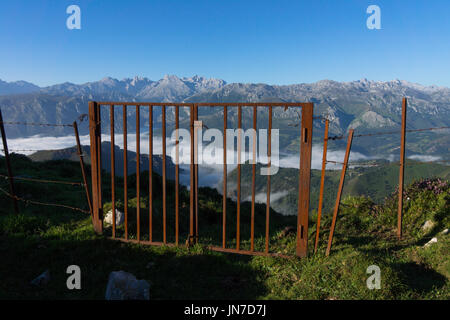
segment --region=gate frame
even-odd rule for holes
[[[270,111],[269,123],[271,127],[272,117],[272,107],[284,107],[285,111],[289,107],[301,107],[301,122],[299,180],[297,219],[296,252],[297,257],[306,257],[308,253],[308,233],[310,190],[313,120],[313,112],[314,104],[310,102],[306,103],[204,103],[169,103],[137,102],[89,101],[89,122],[91,161],[92,185],[93,226],[96,233],[103,234],[103,207],[102,203],[101,164],[101,106],[123,106],[125,111],[127,106],[147,106],[153,113],[153,107],[162,107],[164,112],[165,107],[190,107],[191,135],[191,145],[193,137],[193,122],[198,120],[198,107],[222,107],[226,113],[228,107],[237,107],[239,112],[242,107],[253,107],[254,112],[260,107],[268,107]],[[191,171],[191,188],[194,184],[195,197],[191,191],[190,235],[189,239],[198,241],[198,216],[197,165],[192,162],[193,155],[191,151],[191,168],[195,167]],[[283,255],[269,252],[268,247],[267,229],[266,231],[266,250],[262,252],[241,250],[238,245],[237,249],[226,248],[224,238],[222,246],[210,246],[210,250],[253,255],[262,255],[283,256]],[[118,240],[153,245],[175,245],[166,241],[165,236],[163,243],[151,241],[132,240],[125,236],[125,239],[113,238]],[[268,180],[268,195],[267,212],[270,206],[270,174]],[[269,154],[269,169],[270,167],[270,152]],[[270,131],[269,133],[269,145],[270,143]],[[268,213],[266,220],[268,224]],[[123,123],[126,124],[126,118]],[[225,208],[225,199],[223,204]]]

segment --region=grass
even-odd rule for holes
[[[109,272],[121,270],[131,272],[139,279],[145,279],[151,284],[150,293],[151,299],[384,299],[450,299],[449,235],[439,233],[450,226],[450,193],[447,181],[436,190],[432,188],[439,183],[431,179],[431,184],[418,182],[408,187],[405,195],[404,236],[401,241],[396,239],[396,218],[395,193],[379,204],[366,197],[347,197],[343,200],[337,224],[331,255],[326,258],[324,254],[331,219],[329,215],[324,217],[320,235],[320,245],[317,254],[312,254],[315,229],[314,219],[310,222],[309,235],[310,256],[306,259],[234,255],[210,251],[202,244],[191,247],[157,247],[123,243],[94,234],[89,216],[80,212],[31,206],[21,206],[21,213],[18,217],[10,211],[10,199],[2,196],[0,200],[0,255],[2,259],[0,266],[0,299],[103,299]],[[295,217],[284,217],[273,212],[271,216],[271,248],[272,252],[293,253],[295,248],[295,235],[281,236],[285,225],[295,224]],[[220,221],[214,217],[203,217],[200,223],[201,243],[215,243],[220,236]],[[221,197],[211,189],[204,189],[200,197],[201,215],[217,213],[221,216]],[[68,290],[66,268],[73,264],[80,266],[82,274],[82,290]],[[372,264],[381,268],[381,290],[369,290],[366,285],[367,269]],[[28,185],[26,190],[32,196],[54,201],[61,195],[56,192],[42,193],[40,187]],[[29,282],[48,268],[52,277],[47,286],[40,288],[31,287]],[[229,246],[233,246],[235,203],[229,202]],[[248,247],[248,204],[243,204],[243,248]],[[82,206],[85,200],[81,196],[60,190],[68,198],[63,200]],[[262,248],[264,240],[263,235],[264,224],[256,224],[256,248]],[[74,171],[73,179],[79,179],[75,174],[79,169],[76,163],[58,162],[68,172]],[[435,226],[426,232],[420,228],[426,220],[434,220]],[[438,242],[428,247],[422,247],[431,237],[438,237]],[[133,197],[130,201],[130,218],[134,213],[137,202]],[[22,159],[15,159],[13,169],[20,173]],[[34,172],[27,166],[30,175],[43,171],[37,166]],[[259,216],[265,210],[263,206],[256,209]]]

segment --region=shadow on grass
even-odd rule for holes
[[[446,284],[447,278],[443,275],[423,265],[412,262],[405,263],[397,263],[392,265],[392,268],[397,271],[403,283],[407,285],[409,289],[420,294],[423,294],[442,287]]]
[[[184,249],[132,245],[100,238],[89,240],[75,241],[4,236],[0,236],[0,255],[2,259],[0,266],[1,281],[0,286],[0,299],[104,299],[109,272],[121,270],[132,273],[139,279],[146,279],[150,284],[150,296],[152,300],[168,299],[255,299],[266,294],[267,289],[257,271],[248,265],[249,257],[211,252],[204,252],[200,254],[190,253]],[[80,266],[82,290],[68,290],[66,286],[67,277],[66,270],[68,266],[74,264]],[[29,282],[47,269],[51,272],[51,279],[48,285],[42,288],[33,288]]]

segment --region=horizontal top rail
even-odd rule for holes
[[[274,102],[240,103],[234,102],[212,103],[180,103],[148,102],[137,102],[115,101],[93,101],[99,105],[114,105],[121,106],[125,105],[136,106],[151,106],[184,106],[188,107],[193,106],[217,107],[221,107],[225,106],[230,107],[267,107],[304,107],[313,103],[297,102],[299,103],[285,102]]]

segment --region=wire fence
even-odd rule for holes
[[[8,152],[36,152],[41,151],[43,150],[35,149],[9,149],[8,147]],[[6,150],[4,149],[0,149],[0,150],[4,152]]]
[[[84,122],[88,117],[88,115],[86,114],[81,114],[74,123],[70,124],[58,123],[57,124],[51,123],[28,122],[12,121],[0,121],[0,124],[5,125],[16,125],[35,126],[56,127],[69,127],[73,128],[75,124],[76,123],[80,124]]]
[[[87,118],[86,114],[81,115],[78,119],[71,124],[56,124],[50,123],[24,122],[4,121],[0,111],[0,127],[2,135],[3,145],[3,149],[1,149],[4,153],[6,160],[8,175],[0,174],[0,177],[9,182],[10,186],[10,190],[9,192],[0,187],[0,191],[5,195],[13,200],[16,213],[18,213],[18,208],[17,201],[23,202],[27,205],[31,204],[41,206],[47,206],[67,209],[92,214],[92,208],[83,160],[83,155],[79,138],[77,122],[81,123]],[[74,129],[77,146],[77,153],[80,159],[80,164],[83,178],[83,182],[46,179],[31,177],[13,176],[9,158],[9,152],[37,152],[42,150],[36,149],[8,149],[4,125],[17,125],[32,126],[55,127],[70,127]],[[15,191],[14,184],[15,179],[17,181],[30,182],[42,184],[54,184],[76,186],[84,187],[86,193],[87,201],[89,205],[89,211],[78,207],[57,203],[51,203],[33,200],[18,196]]]
[[[402,132],[400,131],[392,131],[388,132],[379,132],[373,133],[357,134],[353,135],[354,138],[363,137],[375,136],[384,135],[399,134]],[[448,126],[444,126],[440,127],[435,127],[416,129],[410,129],[406,130],[407,133],[416,132],[430,131],[439,130],[450,129],[450,127]],[[345,135],[336,135],[334,136],[329,136],[328,135],[327,140],[340,140],[345,138],[349,136]]]
[[[431,131],[440,130],[449,130],[450,126],[433,127],[414,129],[406,129],[407,125],[406,120],[407,98],[403,98],[402,107],[402,126],[401,130],[396,131],[374,132],[354,134],[355,130],[350,129],[348,134],[329,136],[328,131],[330,119],[328,115],[316,118],[318,119],[325,120],[324,149],[322,164],[321,187],[320,191],[315,247],[315,251],[317,251],[320,227],[320,222],[323,200],[324,182],[327,164],[342,165],[341,176],[336,199],[326,253],[327,257],[330,252],[333,239],[333,234],[339,209],[342,192],[347,168],[351,166],[355,167],[360,166],[365,166],[376,167],[394,165],[399,166],[399,184],[398,193],[399,195],[398,212],[397,235],[400,240],[402,233],[403,196],[404,170],[406,164],[411,164],[410,160],[415,164],[425,164],[436,163],[445,164],[450,163],[450,159],[430,159],[430,161],[422,161],[409,158],[406,158],[406,141],[405,137],[406,133]],[[400,161],[389,161],[384,163],[374,160],[357,161],[348,162],[353,138],[368,137],[387,135],[401,134]],[[340,140],[347,138],[347,147],[343,162],[327,160],[327,141]]]
[[[89,213],[91,212],[80,208],[67,205],[50,203],[41,202],[28,199],[25,199],[12,194],[8,192],[2,188],[0,188],[0,191],[10,198],[23,202],[27,204],[31,204],[45,206],[49,206],[62,208],[69,209],[82,212],[85,213]]]
[[[25,122],[8,122],[2,121],[2,124],[13,125],[17,125],[34,126],[38,126],[55,127],[73,127],[73,124],[55,124],[43,123]]]
[[[84,113],[73,124],[53,123],[23,122],[3,121],[1,117],[1,109],[0,112],[0,126],[2,130],[3,148],[6,157],[10,151],[15,152],[38,152],[38,149],[8,149],[3,125],[43,126],[41,127],[70,127],[74,128],[81,168],[83,176],[83,182],[44,179],[33,177],[14,176],[10,173],[7,175],[0,174],[0,178],[10,183],[11,191],[9,192],[0,187],[1,192],[15,201],[19,201],[29,205],[49,206],[73,210],[76,211],[93,214],[92,205],[89,194],[88,186],[84,169],[83,158],[84,154],[82,153],[78,135],[77,122],[81,123],[88,117]],[[356,161],[348,161],[353,138],[357,138],[399,134],[404,135],[404,133],[421,132],[441,130],[449,130],[450,126],[433,127],[414,129],[406,129],[406,123],[402,120],[403,130],[379,132],[374,132],[355,134],[353,129],[347,134],[328,136],[328,123],[333,120],[327,115],[314,116],[313,120],[325,121],[326,125],[326,133],[324,137],[324,144],[328,141],[341,140],[347,138],[349,141],[347,145],[347,151],[343,162],[330,160],[326,159],[326,147],[324,146],[324,155],[322,171],[322,181],[325,174],[326,164],[343,165],[340,184],[335,209],[332,228],[334,229],[335,217],[340,204],[340,194],[342,190],[344,181],[345,173],[348,166],[369,166],[378,167],[384,165],[398,165],[404,168],[405,161],[391,161],[384,164],[374,160]],[[29,182],[59,184],[84,187],[86,191],[86,195],[90,210],[85,210],[81,208],[59,203],[49,203],[33,200],[18,196],[14,191],[13,184],[13,180]],[[420,161],[408,158],[418,164],[441,163],[443,164],[450,163],[450,159],[436,159],[428,161]],[[318,218],[316,238],[316,249],[320,225],[320,212]],[[331,247],[332,235],[331,233],[327,250],[327,255]],[[321,202],[319,202],[319,210],[321,210]],[[298,127],[298,123],[292,125]]]
[[[74,182],[66,181],[54,180],[50,180],[34,178],[21,177],[15,176],[16,177],[11,177],[12,180],[19,180],[31,182],[49,183],[56,184],[61,184],[77,186],[86,186],[81,182]],[[0,174],[0,178],[1,177],[5,179],[10,179],[10,178],[9,176],[4,175]]]

